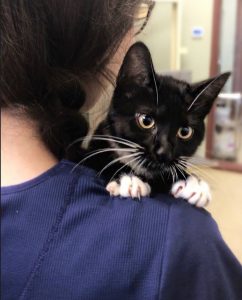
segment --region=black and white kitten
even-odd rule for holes
[[[210,191],[208,184],[194,176],[190,176],[186,169],[187,159],[193,155],[203,140],[205,131],[204,120],[211,108],[215,99],[229,77],[230,73],[226,73],[216,77],[194,84],[189,84],[183,81],[177,80],[169,76],[161,76],[154,72],[151,56],[149,51],[143,43],[139,42],[132,45],[125,57],[118,76],[116,86],[106,119],[100,124],[92,138],[89,147],[89,155],[84,159],[86,164],[100,172],[107,181],[107,190],[113,195],[137,197],[144,196],[157,192],[170,192],[176,197],[183,197],[190,203],[201,207],[206,205],[211,199]]]

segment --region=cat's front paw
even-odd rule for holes
[[[110,195],[125,197],[129,197],[136,198],[140,199],[140,197],[150,196],[151,189],[149,184],[144,182],[139,178],[137,176],[127,175],[122,175],[119,181],[119,183],[116,181],[112,181],[106,186],[106,190],[110,193]]]
[[[176,198],[182,198],[188,201],[190,204],[195,205],[198,207],[204,207],[210,203],[211,199],[212,199],[209,185],[204,181],[199,179],[194,176],[190,176],[185,180],[181,180],[173,184],[171,190],[171,194]]]

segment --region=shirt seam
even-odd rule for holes
[[[159,280],[158,297],[157,299],[160,300],[162,299],[162,294],[161,296],[162,288],[162,284],[164,272],[163,271],[163,263],[166,255],[167,249],[167,244],[166,242],[167,238],[167,234],[168,230],[169,222],[170,215],[171,205],[170,205],[165,215],[165,222],[163,240],[162,244],[163,246],[161,250],[162,255],[161,258],[160,273]]]
[[[67,209],[67,208],[71,201],[78,179],[79,179],[75,172],[73,177],[70,181],[68,189],[64,203],[61,207],[58,213],[55,221],[50,230],[46,240],[45,241],[38,257],[28,278],[24,288],[19,298],[19,300],[21,300],[25,299],[28,293],[31,289],[31,286],[35,278],[39,271],[42,264],[50,249],[51,245],[53,242],[59,229],[59,227]]]

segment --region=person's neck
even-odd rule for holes
[[[3,109],[1,112],[1,186],[6,186],[19,184],[32,179],[40,175],[58,163],[58,161],[54,156],[47,148],[38,135],[37,127],[34,123],[26,118],[18,116],[16,113]]]

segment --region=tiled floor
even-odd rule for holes
[[[242,174],[240,173],[230,172],[212,169],[206,169],[205,171],[207,175],[203,176],[210,184],[212,189],[213,199],[212,203],[207,208],[212,214],[214,218],[218,224],[223,237],[233,252],[242,264]]]

